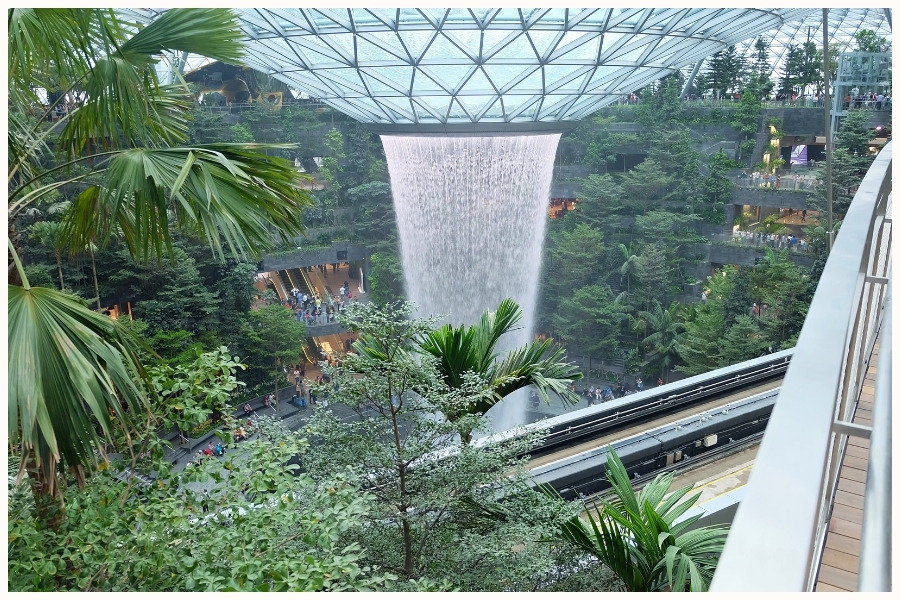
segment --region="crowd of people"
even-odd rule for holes
[[[351,291],[349,282],[345,281],[339,290],[338,294],[331,298],[321,295],[317,291],[313,291],[312,295],[302,292],[296,288],[291,289],[291,298],[285,301],[285,307],[293,311],[296,320],[302,321],[307,325],[322,325],[335,322],[337,314],[341,313],[347,304],[358,300]]]
[[[744,170],[738,177],[735,183],[742,187],[754,187],[791,190],[811,190],[823,182],[813,175],[793,174],[789,176],[782,176],[775,173],[763,173],[759,171],[754,171],[749,174]]]
[[[734,231],[732,238],[733,242],[745,245],[760,246],[769,247],[773,249],[787,249],[792,251],[808,253],[813,250],[806,239],[796,237],[792,233],[778,234],[767,234],[759,232],[743,231]],[[803,219],[805,220],[805,211],[803,211]]]

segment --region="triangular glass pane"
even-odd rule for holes
[[[321,41],[335,49],[335,53],[348,57],[351,61],[355,59],[354,51],[354,37],[352,33],[340,33],[336,34],[323,35],[319,37]]]
[[[321,76],[326,77],[338,83],[343,86],[347,86],[356,91],[362,92],[364,89],[358,73],[356,69],[348,68],[338,68],[334,69],[325,69],[317,72]]]
[[[567,95],[550,95],[545,96],[539,114],[539,118],[551,117],[563,109],[566,103],[572,100],[572,97]]]
[[[519,65],[512,65],[488,63],[482,66],[488,77],[499,90],[503,91],[506,85],[525,71],[533,69],[535,67],[527,67],[524,69]]]
[[[524,105],[536,102],[541,96],[530,95],[508,94],[502,97],[504,109],[506,115],[511,115]]]
[[[455,30],[445,30],[442,32],[447,38],[456,42],[457,46],[465,50],[469,54],[474,57],[478,57],[480,52],[481,44],[481,34],[480,30]]]
[[[385,110],[387,112],[393,114],[396,120],[405,120],[414,121],[414,112],[410,106],[409,100],[405,98],[377,98],[376,103],[381,105]]]
[[[570,31],[565,33],[563,38],[558,45],[553,55],[554,60],[564,56],[566,60],[596,60],[597,52],[599,46],[600,36],[594,36],[591,39],[592,33]]]
[[[478,29],[478,23],[474,21],[471,15],[467,9],[457,8],[451,8],[446,22],[456,24],[470,25],[474,28]]]
[[[491,119],[501,119],[504,115],[503,106],[499,99],[498,95],[494,100],[492,105],[486,110],[484,114],[481,118],[482,120]]]
[[[336,26],[346,28],[346,21],[348,17],[345,8],[344,10],[336,9],[309,9],[308,12],[312,16],[312,20],[319,29],[326,28],[332,28]]]
[[[606,21],[607,17],[610,12],[610,9],[593,9],[593,13],[589,16],[582,20],[582,23],[596,26],[601,25]]]
[[[322,53],[303,47],[295,46],[296,50],[303,56],[307,64],[314,68],[318,68],[327,67],[333,65],[341,64],[336,58],[322,54]]]
[[[446,60],[461,60],[470,61],[469,57],[443,35],[439,34],[426,52],[426,59],[431,63]]]
[[[521,93],[527,92],[528,93],[543,93],[543,79],[541,69],[536,69],[533,73],[515,85],[514,90]]]
[[[538,20],[539,23],[546,24],[565,24],[566,9],[558,8],[550,10]]]
[[[410,92],[410,85],[414,68],[410,66],[392,66],[388,67],[382,67],[378,69],[378,73],[385,79],[389,81],[402,90],[408,95]]]
[[[357,56],[361,65],[374,65],[378,63],[387,61],[392,62],[397,62],[399,58],[388,52],[361,36],[357,36]]]
[[[450,119],[456,120],[460,120],[469,122],[473,119],[466,112],[456,98],[451,104],[450,111],[448,117]]]
[[[446,92],[421,69],[417,69],[413,80],[412,91],[412,95],[416,96],[426,94],[440,94]]]
[[[408,54],[397,35],[393,32],[374,32],[359,35],[370,36],[380,41],[382,45],[392,49],[397,56],[403,60],[409,60]]]
[[[549,55],[548,53],[557,37],[558,32],[554,31],[529,30],[527,34],[531,39],[536,49],[538,58],[542,58]]]
[[[468,76],[473,67],[466,65],[437,65],[426,69],[422,67],[420,70],[426,71],[430,78],[444,85],[446,89],[455,91],[459,89],[462,83]]]
[[[418,9],[410,8],[402,8],[400,9],[399,23],[404,26],[415,25],[424,25],[429,23]]]
[[[395,88],[385,83],[371,74],[372,69],[362,69],[363,73],[364,79],[369,89],[376,95],[382,92],[399,93]]]
[[[492,21],[491,20],[492,25],[502,23],[506,24],[511,23],[520,23],[520,17],[519,10],[514,8],[502,8]]]
[[[412,103],[414,109],[417,117],[420,122],[425,121],[434,121],[443,119],[443,114],[439,113],[438,115],[434,114],[427,109],[431,108],[427,103],[421,102],[421,99],[414,97]]]
[[[447,9],[443,8],[433,8],[428,7],[424,8],[419,8],[422,12],[430,16],[435,23],[440,23],[443,19]]]
[[[585,74],[577,76],[558,87],[555,87],[548,84],[548,88],[555,92],[564,93],[577,94],[585,80],[590,77],[590,73],[585,73]]]
[[[480,23],[483,23],[487,17],[492,11],[492,9],[484,9],[474,8],[469,10]]]
[[[480,68],[478,68],[463,86],[461,91],[465,94],[480,93],[486,93],[495,94],[494,89],[490,82]]]
[[[512,59],[523,64],[535,64],[537,60],[535,56],[530,43],[526,34],[522,34],[508,43],[505,47],[492,57],[494,59]]]
[[[482,32],[483,37],[482,56],[490,56],[498,45],[499,45],[510,36],[511,32],[509,30],[487,29]]]
[[[351,8],[350,10],[353,21],[356,25],[375,25],[380,24],[380,20],[372,14],[370,10],[359,8]]]
[[[440,96],[418,96],[415,100],[430,107],[437,113],[441,115],[446,115],[448,109],[450,104],[451,96],[442,95]]]
[[[437,34],[433,29],[426,29],[409,31],[403,30],[399,32],[401,38],[409,53],[414,61],[420,59],[427,45]]]
[[[543,67],[545,76],[545,84],[548,88],[552,88],[554,85],[581,68],[581,66],[575,65],[547,65]]]
[[[477,118],[481,111],[498,98],[496,95],[486,95],[484,96],[458,96],[457,100],[468,110],[470,114]]]
[[[621,61],[637,61],[640,57],[642,53],[646,50],[646,46],[639,46],[616,56],[614,60]]]
[[[589,85],[587,89],[604,88],[610,82],[614,80],[621,69],[621,67],[603,65],[595,69]]]
[[[602,45],[601,49],[602,53],[598,62],[602,64],[607,60],[609,60],[610,55],[614,50],[623,36],[622,34],[611,32],[605,32],[602,37]]]

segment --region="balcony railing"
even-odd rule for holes
[[[885,314],[890,267],[891,233],[890,205],[892,152],[890,142],[880,153],[866,175],[845,218],[817,288],[753,468],[744,497],[737,512],[710,590],[717,592],[746,591],[812,591],[815,581],[840,469],[849,435],[870,437],[871,448],[864,516],[863,535],[862,574],[873,565],[878,575],[874,578],[861,577],[861,585],[883,586],[889,579],[890,560],[884,556],[890,536],[890,482],[882,478],[890,473],[890,421],[890,382],[876,381],[872,429],[851,423],[871,353]],[[890,341],[881,338],[878,377],[889,371]]]

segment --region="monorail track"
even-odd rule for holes
[[[736,401],[779,388],[784,377],[778,378],[734,393],[723,397],[719,397],[693,405],[684,409],[666,413],[648,420],[640,420],[632,424],[598,433],[582,442],[566,446],[565,448],[533,457],[528,463],[528,468],[531,469],[606,446],[614,442],[655,428],[709,412]]]

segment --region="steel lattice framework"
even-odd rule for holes
[[[363,122],[379,124],[427,124],[520,123],[575,121],[672,72],[689,67],[732,44],[742,53],[749,53],[758,36],[771,40],[770,57],[773,73],[779,69],[789,46],[821,35],[821,9],[671,8],[567,8],[535,9],[359,8],[236,9],[248,38],[246,64]],[[868,28],[885,37],[890,37],[890,9],[829,9],[831,43],[847,43],[860,28]],[[151,19],[161,11],[150,9],[122,9],[141,20]]]
[[[756,38],[752,38],[736,45],[736,50],[746,59],[752,54],[755,41],[760,37],[770,42],[769,55],[771,69],[770,76],[775,79],[785,60],[790,45],[800,45],[811,40],[821,47],[823,34],[822,29],[823,22],[821,9],[816,9],[806,17],[798,20],[786,20],[782,26],[762,33]],[[837,56],[842,52],[852,50],[854,37],[860,30],[866,29],[874,31],[878,35],[891,41],[891,9],[864,9],[830,8],[828,15],[828,24],[829,44],[832,56]]]

